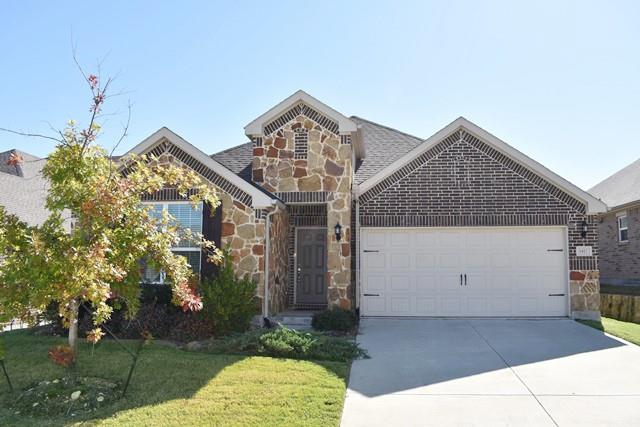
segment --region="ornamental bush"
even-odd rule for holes
[[[143,332],[156,339],[164,339],[181,342],[186,342],[211,338],[214,334],[213,323],[206,313],[185,312],[171,302],[172,298],[171,286],[152,284],[141,284],[141,296],[138,310],[133,318],[127,316],[126,305],[110,299],[109,304],[114,307],[110,318],[104,325],[119,338],[126,339],[140,339]],[[66,330],[62,324],[58,311],[57,304],[54,303],[43,315],[42,320],[49,323],[48,332],[57,335],[65,334]],[[93,321],[90,313],[81,308],[79,314],[79,328],[80,336],[84,336],[93,329]]]
[[[368,358],[367,353],[353,341],[344,338],[328,336],[317,333],[293,330],[283,327],[273,329],[260,329],[215,340],[208,345],[205,350],[212,353],[255,355],[297,359],[339,361],[347,362],[357,358]]]
[[[257,314],[256,289],[257,284],[247,274],[240,280],[236,275],[233,269],[232,258],[227,249],[223,256],[223,261],[217,277],[204,280],[201,286],[203,309],[202,314],[211,320],[217,335],[224,335],[234,332],[242,332],[249,329],[253,316]]]

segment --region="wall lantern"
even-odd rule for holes
[[[581,224],[581,236],[582,238],[586,238],[588,230],[588,226],[587,222],[583,220]]]
[[[338,221],[334,228],[336,240],[339,241],[341,240],[342,234],[342,227]]]

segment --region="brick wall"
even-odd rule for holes
[[[602,283],[611,284],[636,283],[640,284],[640,204],[625,210],[628,220],[628,242],[619,242],[617,220],[616,212],[612,212],[602,217],[599,226],[600,256],[600,265],[601,279]]]
[[[598,312],[599,306],[598,299],[585,297],[599,292],[597,277],[598,241],[597,230],[597,217],[586,215],[584,204],[465,131],[457,131],[360,196],[360,226],[379,227],[517,226],[559,225],[568,227],[570,270],[578,272],[581,279],[572,284],[572,312]],[[576,257],[575,248],[582,245],[593,246],[593,257]],[[582,238],[581,231],[583,220],[587,223],[588,230],[586,238]]]

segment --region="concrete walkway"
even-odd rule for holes
[[[363,426],[621,426],[640,425],[640,347],[623,343],[596,330],[567,319],[550,320],[380,319],[364,319],[357,339],[361,346],[369,351],[371,358],[353,362],[342,420],[342,427]]]

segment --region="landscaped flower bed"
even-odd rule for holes
[[[110,404],[118,398],[121,392],[117,383],[105,379],[92,377],[74,377],[70,376],[57,379],[41,381],[29,387],[18,396],[12,407],[16,414],[35,416],[67,416],[72,417],[93,412],[102,407]]]

